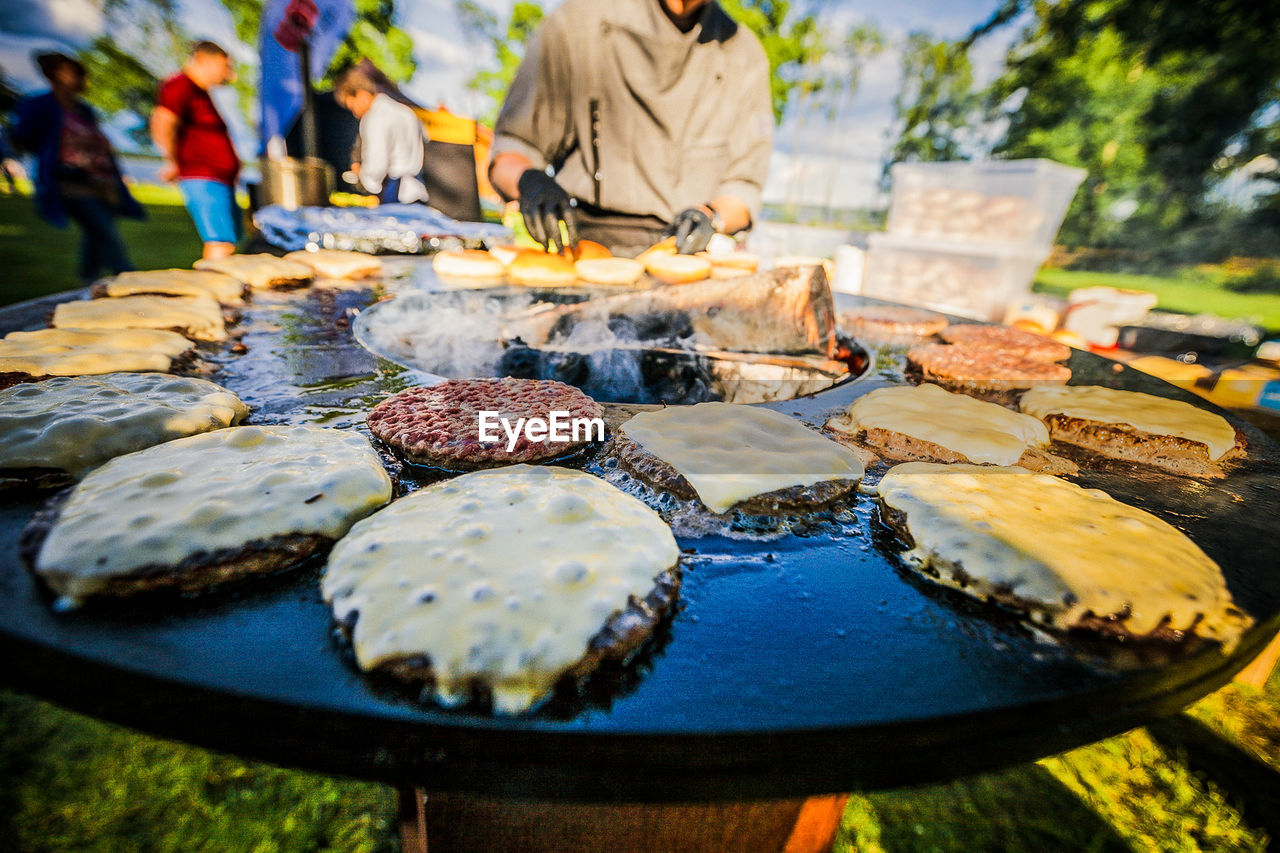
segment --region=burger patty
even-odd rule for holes
[[[232,326],[238,324],[243,316],[242,312],[239,308],[233,307],[220,303],[222,307],[222,314],[225,326]],[[176,298],[190,294],[181,294],[160,290],[141,290],[127,295],[134,296],[154,296],[170,298]],[[106,284],[96,283],[90,286],[90,299],[98,299],[121,298],[109,296]],[[189,333],[180,328],[170,330],[185,335]],[[249,294],[250,288],[245,284],[244,293]],[[218,300],[211,294],[205,294],[211,299]]]
[[[602,417],[600,405],[577,388],[554,380],[502,378],[498,379],[449,380],[435,386],[409,388],[380,403],[370,413],[366,420],[373,435],[411,462],[457,470],[471,470],[558,457],[587,445],[589,441],[531,441],[522,430],[510,452],[508,436],[500,426],[494,430],[500,438],[496,443],[480,442],[480,411],[495,412],[514,426],[521,417],[548,419],[552,411],[567,412],[569,419]]]
[[[175,592],[187,595],[202,593],[239,579],[268,574],[287,569],[329,549],[335,540],[318,534],[287,534],[249,542],[239,547],[196,553],[174,565],[150,564],[111,578],[91,597],[121,599],[152,592]],[[36,565],[43,543],[57,522],[62,504],[73,491],[68,489],[53,498],[25,527],[20,538],[20,554],[29,570],[39,578]]]
[[[1184,642],[1194,637],[1194,632],[1174,629],[1169,626],[1167,619],[1154,630],[1137,636],[1125,628],[1125,623],[1129,615],[1126,611],[1112,614],[1095,614],[1089,611],[1075,624],[1066,627],[1066,632],[1078,632],[1110,639],[1171,644]],[[1010,588],[999,586],[983,590],[977,597],[1023,614],[1040,627],[1050,627],[1051,609],[1044,603],[1015,595]],[[965,589],[976,582],[965,572],[962,565],[944,562],[915,568],[918,573],[935,582],[941,582],[941,571],[946,570],[949,585],[953,584]],[[915,546],[907,525],[906,514],[887,505],[881,500],[879,507],[881,520],[910,548]]]
[[[69,472],[54,468],[42,467],[25,467],[23,468],[0,468],[0,493],[34,491],[45,491],[64,487],[73,484],[76,478]]]
[[[949,321],[941,315],[924,310],[895,306],[869,306],[846,311],[839,316],[838,325],[849,335],[861,341],[890,346],[902,346],[916,343],[937,334],[947,327]]]
[[[1209,459],[1208,446],[1201,442],[1179,436],[1155,434],[1134,428],[1125,424],[1107,423],[1052,413],[1044,421],[1053,440],[1085,449],[1106,457],[1146,465],[1177,475],[1201,479],[1219,479],[1226,476],[1223,463],[1244,456],[1245,436],[1237,429],[1235,447],[1218,460]]]
[[[1063,365],[1026,358],[1017,354],[988,347],[961,345],[927,344],[910,349],[907,354],[908,370],[945,388],[1007,404],[1022,391],[1039,384],[1065,384],[1071,377],[1071,370]]]
[[[852,434],[835,430],[828,430],[838,441],[859,443],[874,450],[883,459],[902,462],[923,461],[949,463],[968,463],[972,461],[962,454],[935,443],[895,431],[871,427],[862,427]],[[1080,470],[1075,463],[1031,446],[1025,450],[1022,455],[1014,464],[1030,470],[1056,475],[1074,475]]]
[[[24,383],[32,383],[54,378],[52,375],[34,375],[18,371],[9,371],[7,372],[0,372],[0,390]]]
[[[943,341],[950,344],[991,348],[1014,354],[1033,361],[1056,362],[1068,360],[1071,353],[1070,347],[1053,340],[1021,329],[1005,326],[970,324],[950,325],[938,332]]]
[[[573,681],[583,680],[606,661],[624,663],[631,659],[651,638],[661,623],[671,615],[679,598],[681,579],[680,567],[676,565],[654,577],[654,586],[643,599],[631,595],[624,609],[613,614],[596,635],[592,637],[584,654],[561,678]],[[434,687],[436,677],[430,655],[418,654],[386,661],[373,669],[373,673],[387,676],[417,687]],[[478,678],[470,684],[472,702],[491,704],[490,685]],[[349,643],[359,618],[358,611],[354,611],[338,626],[343,637]]]
[[[730,510],[755,515],[779,516],[821,508],[847,495],[857,487],[857,480],[824,480],[808,486],[794,486],[757,495],[736,504]],[[620,432],[613,439],[613,452],[623,468],[651,487],[670,493],[682,500],[698,500],[698,495],[691,483],[670,464],[646,450],[641,445]]]
[[[199,357],[197,351],[194,347],[179,355],[170,359],[169,369],[165,372],[183,376],[199,377],[216,373],[218,369],[216,365],[211,366]],[[0,390],[24,383],[35,383],[56,378],[63,375],[97,375],[95,374],[49,374],[35,375],[19,371],[0,372]],[[110,372],[154,372],[153,371],[112,371]]]
[[[109,283],[105,281],[98,281],[89,286],[90,299],[113,298],[109,290]],[[127,295],[145,295],[168,296],[191,295],[168,290],[159,289],[153,290],[140,289]],[[240,317],[239,311],[229,313],[224,302],[224,315],[229,323],[239,322]],[[243,284],[241,291],[241,297],[242,301],[251,297],[251,287],[247,284]],[[217,301],[217,297],[211,292],[203,293]]]

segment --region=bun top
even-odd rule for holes
[[[520,284],[532,283],[543,284],[570,284],[577,280],[573,262],[560,255],[534,250],[521,250],[507,267],[507,276],[513,283]]]
[[[572,252],[566,247],[564,255],[573,261],[605,259],[613,256],[611,251],[602,244],[588,240],[580,240],[577,246]]]

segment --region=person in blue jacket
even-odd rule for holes
[[[26,99],[20,106],[12,138],[20,146],[37,155],[35,178],[37,213],[56,227],[66,227],[69,219],[77,223],[82,231],[78,270],[81,281],[89,284],[104,270],[112,274],[133,268],[115,223],[117,215],[141,219],[146,213],[125,187],[113,149],[100,128],[92,108],[80,98],[88,80],[83,64],[61,53],[45,53],[35,58],[52,91]]]

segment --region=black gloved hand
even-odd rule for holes
[[[569,195],[554,179],[541,170],[527,169],[521,175],[518,182],[519,208],[530,236],[545,247],[548,252],[561,252],[565,247],[559,225],[563,221],[568,238],[568,248],[576,248],[579,240],[576,225],[575,203]]]
[[[663,232],[664,237],[674,236],[676,240],[676,251],[682,254],[693,254],[704,250],[715,232],[712,216],[699,208],[689,208],[679,212]]]

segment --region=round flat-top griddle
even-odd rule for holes
[[[1010,616],[926,584],[901,565],[898,542],[879,522],[873,499],[859,494],[842,507],[765,537],[748,529],[697,534],[678,527],[685,575],[679,612],[633,665],[608,671],[527,716],[507,717],[437,707],[362,676],[337,641],[318,587],[319,563],[198,600],[169,599],[140,608],[92,607],[61,613],[19,562],[19,533],[39,506],[34,500],[0,503],[0,676],[11,685],[89,714],[212,748],[291,765],[441,790],[544,799],[666,801],[780,797],[939,780],[1034,758],[1096,740],[1178,709],[1219,686],[1261,650],[1280,625],[1280,580],[1273,551],[1280,475],[1276,445],[1234,418],[1249,440],[1249,462],[1224,481],[1212,484],[1115,468],[1082,472],[1075,480],[1153,512],[1184,531],[1220,564],[1236,602],[1256,623],[1229,655],[1214,646],[1162,660],[1127,653],[1100,659],[1092,650],[1035,636]],[[415,383],[414,374],[366,353],[350,336],[351,316],[384,293],[376,287],[257,295],[243,318],[245,355],[214,348],[208,356],[223,367],[215,377],[252,406],[251,423],[307,422],[364,431],[364,413],[386,395]],[[901,380],[901,353],[880,352],[868,373],[822,393],[770,406],[815,426],[862,393]],[[1092,355],[1077,352],[1070,361],[1077,384],[1094,383],[1192,399],[1168,384]],[[51,299],[0,310],[0,331],[40,326]]]

